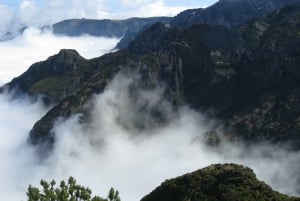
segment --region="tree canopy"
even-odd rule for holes
[[[68,182],[61,181],[59,186],[57,188],[55,179],[50,182],[44,181],[46,180],[41,180],[40,184],[42,188],[34,187],[29,185],[27,193],[26,193],[28,201],[121,201],[118,191],[113,188],[110,189],[106,199],[99,196],[92,196],[92,190],[87,187],[82,186],[76,183],[76,181],[73,177],[69,177]]]

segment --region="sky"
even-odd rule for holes
[[[101,19],[105,18],[112,19],[123,19],[133,17],[167,16],[173,16],[186,9],[193,8],[206,7],[216,2],[218,0],[188,0],[184,1],[176,0],[87,0],[50,0],[52,1],[44,0],[0,0],[0,11],[1,15],[0,24],[0,33],[5,33],[8,31],[14,31],[23,26],[42,26],[51,24],[65,19],[76,18],[90,18]]]

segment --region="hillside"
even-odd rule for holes
[[[236,0],[221,0],[209,7],[204,9],[195,9],[187,10],[177,15],[171,22],[172,26],[187,27],[194,24],[202,24],[219,25],[224,26],[228,28],[237,27],[244,24],[249,20],[265,16],[273,11],[278,10],[286,6],[299,2],[298,0]]]
[[[206,201],[239,201],[243,200],[252,201],[295,201],[300,200],[300,198],[292,198],[274,191],[267,185],[263,182],[257,180],[255,175],[251,169],[239,165],[231,164],[216,164],[173,179],[167,180],[154,190],[143,198],[140,201],[184,201],[188,200],[193,201],[197,200]]]

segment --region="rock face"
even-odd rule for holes
[[[269,13],[273,11],[277,10],[285,6],[298,2],[298,0],[236,0],[221,0],[213,5],[205,9],[193,9],[185,11],[176,16],[171,22],[172,26],[187,27],[193,24],[200,24],[221,25],[227,27],[227,28],[240,26],[249,20],[260,17],[264,16]]]
[[[188,200],[193,201],[197,200],[210,201],[239,201],[243,200],[264,201],[270,200],[279,201],[293,201],[300,200],[300,198],[292,198],[274,191],[266,184],[257,180],[255,175],[251,169],[238,165],[232,164],[216,165],[212,165],[203,169],[178,177],[174,179],[167,180],[149,194],[140,200],[143,201],[186,201]]]
[[[24,91],[34,94],[41,93],[47,94],[51,99],[56,100],[58,104],[36,123],[30,134],[30,138],[33,143],[46,142],[51,142],[55,140],[51,134],[51,130],[54,120],[60,116],[66,117],[78,113],[88,113],[89,108],[85,104],[90,98],[93,93],[100,93],[117,72],[137,72],[141,75],[144,87],[149,88],[160,85],[162,82],[166,87],[165,98],[171,102],[175,107],[186,104],[200,111],[210,112],[213,117],[224,120],[226,126],[225,133],[230,136],[246,139],[252,142],[257,140],[284,141],[292,141],[296,147],[300,148],[300,101],[299,59],[300,55],[300,5],[293,5],[273,13],[267,17],[252,21],[234,29],[229,29],[223,26],[193,25],[184,29],[171,27],[158,22],[143,32],[123,50],[90,60],[84,60],[75,51],[64,51],[46,61],[35,64],[28,71],[7,85],[10,89],[17,86]],[[63,81],[70,80],[63,85],[64,89],[49,90],[47,83],[49,77]],[[78,87],[73,87],[77,81],[78,79]]]

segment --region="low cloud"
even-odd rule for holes
[[[79,18],[106,19],[121,19],[133,17],[171,16],[174,16],[180,12],[187,9],[196,7],[205,7],[217,1],[214,0],[197,2],[197,3],[190,1],[185,2],[185,4],[176,2],[171,2],[164,0],[118,0],[114,1],[104,0],[91,0],[87,1],[83,0],[53,0],[49,1],[43,0],[21,0],[19,4],[15,7],[11,7],[0,3],[0,12],[2,16],[0,20],[0,40],[8,32],[15,34],[20,29],[25,26],[41,27],[47,25],[51,25],[62,20],[68,19]]]
[[[279,191],[293,195],[299,195],[299,166],[300,156],[299,152],[289,150],[283,147],[266,144],[260,144],[249,147],[240,142],[229,142],[221,138],[221,144],[216,147],[207,146],[205,132],[218,128],[216,122],[197,112],[187,107],[179,108],[176,113],[170,104],[163,98],[164,88],[157,88],[152,90],[137,88],[139,81],[138,76],[120,75],[115,77],[102,94],[95,95],[92,101],[93,107],[91,114],[91,121],[83,124],[79,121],[81,114],[65,119],[58,118],[53,129],[56,139],[53,151],[49,157],[41,161],[36,155],[37,150],[27,143],[28,132],[35,121],[45,113],[46,109],[38,102],[32,103],[26,98],[21,101],[10,101],[9,95],[0,94],[0,107],[1,111],[0,122],[1,138],[3,139],[0,144],[1,155],[0,172],[0,192],[1,200],[24,200],[27,186],[32,184],[37,186],[41,178],[49,180],[53,178],[57,180],[66,179],[71,175],[75,177],[79,183],[90,187],[95,194],[106,196],[108,189],[112,186],[120,190],[122,201],[138,200],[148,193],[165,180],[216,163],[234,162],[246,165],[253,168],[259,179],[263,180]],[[156,120],[157,114],[152,111],[158,111],[168,123],[162,124]],[[148,124],[152,126],[142,126]]]
[[[27,145],[28,133],[35,122],[45,114],[48,108],[46,108],[39,102],[32,103],[29,98],[25,97],[21,100],[12,100],[10,94],[1,94],[0,97],[0,136],[1,140],[0,145],[0,178],[1,176],[0,187],[1,191],[0,200],[20,200],[24,198],[24,189],[26,193],[26,188],[28,182],[35,174],[36,159],[35,152],[31,147]]]
[[[136,88],[139,79],[118,74],[103,93],[94,97],[93,101],[94,107],[91,114],[91,122],[84,124],[79,123],[80,115],[76,115],[68,119],[58,119],[53,131],[57,140],[53,152],[43,165],[38,167],[33,181],[37,181],[41,178],[53,178],[60,180],[72,174],[79,182],[92,188],[93,192],[102,195],[106,195],[107,190],[112,186],[120,190],[123,201],[138,200],[148,193],[165,180],[209,165],[213,163],[222,163],[231,162],[243,164],[253,168],[259,179],[263,180],[279,191],[293,195],[299,195],[299,165],[300,157],[299,152],[291,151],[283,147],[266,144],[258,144],[254,146],[248,146],[240,142],[230,142],[220,136],[221,144],[215,148],[207,145],[207,139],[204,134],[212,129],[218,128],[215,121],[211,120],[187,107],[180,108],[176,114],[169,103],[162,98],[163,88],[148,90]],[[158,116],[152,114],[157,106],[168,123],[163,125],[154,119]],[[149,123],[150,127],[140,127]],[[135,91],[133,95],[131,90]]]
[[[8,82],[13,78],[20,75],[28,69],[30,65],[36,62],[40,61],[45,60],[50,56],[58,53],[60,49],[75,49],[84,57],[89,59],[90,58],[97,57],[102,55],[113,49],[119,40],[120,39],[114,38],[105,38],[89,36],[74,37],[60,36],[56,36],[52,34],[51,30],[46,31],[42,31],[38,29],[32,28],[27,28],[23,34],[15,38],[15,39],[3,42],[0,42],[0,67],[1,71],[0,76],[0,84]]]

